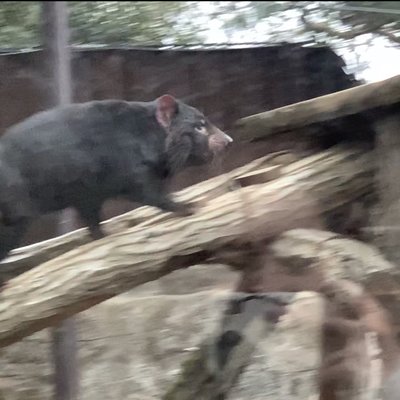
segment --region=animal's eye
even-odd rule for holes
[[[208,133],[207,129],[206,128],[206,122],[203,120],[202,120],[195,125],[195,130],[199,133],[204,134],[202,135],[207,135]]]

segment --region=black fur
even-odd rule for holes
[[[0,210],[1,214],[0,241],[0,259],[4,258],[10,250],[18,246],[20,238],[33,218],[46,213],[63,210],[68,207],[75,208],[95,239],[103,236],[99,226],[102,205],[107,199],[121,197],[140,203],[157,207],[166,211],[177,212],[187,215],[190,211],[187,206],[173,202],[166,193],[164,186],[166,178],[188,165],[208,162],[215,153],[211,147],[209,137],[214,135],[212,126],[198,110],[168,96],[169,100],[167,110],[162,114],[165,127],[160,123],[159,112],[161,103],[158,99],[152,102],[129,102],[116,100],[98,101],[76,104],[39,113],[10,128],[0,140]],[[195,128],[205,122],[212,128],[209,136],[199,133]],[[218,130],[219,140],[223,133]]]

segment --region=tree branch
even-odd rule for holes
[[[379,35],[387,37],[389,40],[395,43],[400,43],[400,37],[395,35],[392,31],[391,33],[383,28],[382,29],[378,29],[376,33],[380,34]]]
[[[369,33],[375,33],[384,26],[384,22],[375,22],[370,25],[365,25],[359,28],[355,28],[351,30],[346,32],[337,30],[331,27],[327,24],[311,21],[306,17],[310,14],[307,10],[303,9],[303,13],[301,19],[306,29],[307,30],[319,33],[325,33],[332,36],[347,40],[349,39],[353,39],[358,36]]]
[[[293,104],[240,119],[235,126],[234,138],[238,140],[253,140],[282,132],[286,132],[314,124],[332,120],[350,115],[358,114],[364,111],[379,108],[387,107],[400,103],[400,75],[398,75],[383,81],[367,84]]]

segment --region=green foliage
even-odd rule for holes
[[[214,16],[218,16],[225,21],[222,28],[232,37],[240,30],[248,33],[261,31],[264,41],[281,41],[290,38],[299,40],[300,35],[303,39],[312,38],[330,41],[337,39],[344,40],[352,39],[365,34],[371,34],[383,36],[395,43],[400,43],[400,2],[342,1],[321,2],[317,1],[284,1],[264,2],[252,1],[250,2],[213,2],[215,7]],[[297,25],[293,22],[298,21]]]
[[[71,44],[122,44],[134,45],[151,43],[157,45],[162,44],[164,39],[170,38],[174,42],[182,42],[194,40],[196,36],[189,20],[185,26],[177,23],[179,17],[189,6],[187,2],[171,1],[139,1],[135,2],[115,1],[74,1],[68,2],[69,10],[69,22],[71,30]],[[2,48],[11,47],[15,48],[41,46],[41,2],[2,1],[0,5],[0,40]]]
[[[235,42],[246,37],[251,41],[265,42],[296,41],[312,39],[331,43],[346,42],[366,33],[385,37],[394,43],[400,43],[400,2],[379,1],[334,1],[330,2],[306,1],[216,1],[205,2],[175,1],[70,1],[69,8],[72,44],[109,44],[113,45],[178,44],[202,42],[207,35],[209,24],[218,20],[219,30],[224,34],[227,41]],[[12,47],[16,48],[40,46],[41,18],[41,2],[3,1],[0,5],[0,39],[2,48]]]
[[[0,42],[2,48],[10,47],[15,48],[36,46],[39,42],[40,32],[39,27],[40,11],[40,6],[39,2],[4,1],[3,1],[0,4]]]
[[[136,44],[147,43],[162,44],[163,39],[170,37],[179,42],[186,38],[185,33],[176,28],[176,21],[179,16],[187,7],[186,2],[172,1],[139,1],[135,2],[113,1],[109,2],[93,1],[84,2],[80,1],[70,2],[70,16],[71,38],[72,43],[79,44],[93,43],[102,44]]]

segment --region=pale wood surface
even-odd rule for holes
[[[235,140],[250,140],[270,136],[270,135],[292,130],[317,123],[351,115],[376,108],[385,107],[400,103],[400,75],[379,82],[362,85],[357,87],[315,98],[272,110],[249,116],[241,119],[236,123],[235,132],[231,134]]]

